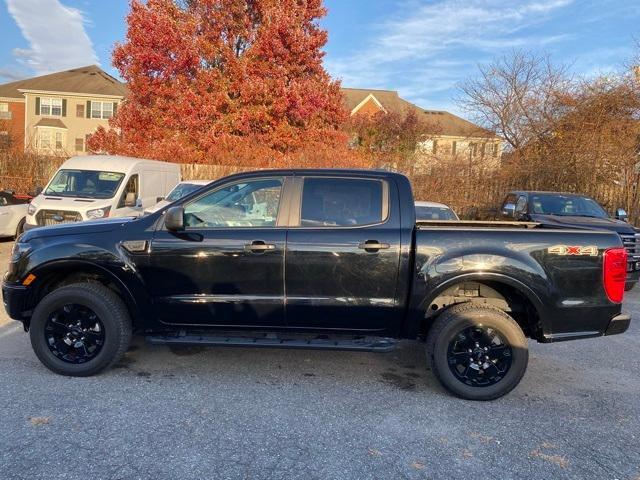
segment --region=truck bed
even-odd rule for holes
[[[479,228],[522,228],[527,229],[536,228],[541,224],[534,222],[506,221],[486,221],[464,220],[417,220],[415,225],[419,228],[423,228],[443,226],[448,227]]]

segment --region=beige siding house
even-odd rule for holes
[[[418,152],[416,168],[427,168],[431,165],[444,161],[471,162],[485,168],[494,168],[498,166],[502,152],[502,140],[493,133],[449,112],[424,109],[401,98],[396,91],[344,88],[342,90],[347,108],[351,115],[363,114],[370,115],[379,112],[395,112],[403,115],[412,110],[424,124],[425,128],[424,138]]]
[[[0,98],[12,98],[24,105],[24,124],[21,129],[21,135],[25,151],[31,151],[46,155],[67,156],[87,153],[86,138],[100,126],[108,128],[108,121],[114,114],[127,93],[126,86],[96,66],[88,66],[0,85]]]

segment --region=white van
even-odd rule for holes
[[[139,216],[143,214],[144,208],[156,204],[159,198],[166,196],[180,180],[180,166],[176,164],[121,156],[95,155],[72,157],[63,164],[40,194],[32,200],[28,208],[25,229],[56,224],[111,217]]]

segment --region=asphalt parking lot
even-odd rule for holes
[[[549,345],[531,344],[530,367],[520,387],[503,399],[486,403],[464,401],[449,396],[426,369],[422,344],[403,342],[396,351],[386,354],[281,350],[173,348],[145,345],[139,338],[116,367],[99,376],[85,379],[60,377],[46,370],[33,355],[27,335],[2,312],[0,323],[0,479],[277,479],[528,478],[619,479],[640,480],[640,320],[624,335]],[[629,294],[625,307],[640,319],[640,289]],[[1,242],[0,262],[5,265],[12,242]]]

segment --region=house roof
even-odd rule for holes
[[[344,97],[345,107],[351,112],[371,95],[381,104],[386,111],[402,114],[413,111],[417,114],[418,118],[426,121],[435,126],[439,135],[445,135],[467,137],[495,137],[495,134],[451,113],[444,111],[424,109],[412,103],[405,100],[399,96],[397,91],[386,90],[366,89],[342,88],[342,92]]]
[[[26,90],[75,93],[84,94],[107,95],[124,97],[127,93],[126,85],[111,76],[97,66],[91,65],[36,77],[16,81],[0,85],[0,97],[17,98],[23,98],[23,93],[19,90]]]
[[[38,127],[51,127],[65,129],[67,128],[65,124],[59,119],[49,118],[42,118],[37,122],[35,126]]]

